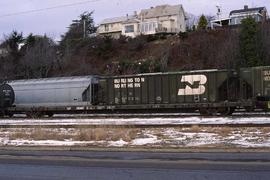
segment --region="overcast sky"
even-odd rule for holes
[[[14,30],[22,32],[25,36],[32,32],[32,33],[41,35],[46,34],[55,39],[59,39],[60,35],[64,33],[72,20],[77,18],[82,12],[94,10],[94,18],[97,25],[102,19],[106,18],[120,16],[124,16],[128,13],[131,14],[136,11],[158,5],[165,4],[183,4],[185,11],[186,11],[195,15],[199,15],[203,13],[209,15],[215,15],[216,11],[216,5],[222,5],[223,16],[227,17],[231,10],[240,9],[246,4],[252,7],[266,6],[269,11],[270,9],[270,0],[94,0],[90,1],[82,0],[7,0],[0,0],[0,40],[2,40],[4,34],[8,34]],[[47,10],[25,14],[18,14],[21,12],[29,11],[47,8]],[[59,8],[49,9],[53,7],[72,4],[75,3],[79,3],[76,5]],[[86,2],[83,4],[78,4],[81,2]]]

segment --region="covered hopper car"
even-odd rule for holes
[[[36,115],[34,116],[46,115],[51,116],[55,113],[59,112],[63,112],[67,110],[75,108],[75,110],[79,110],[79,108],[91,106],[95,96],[94,93],[94,89],[98,81],[94,76],[84,76],[82,77],[71,77],[49,78],[40,79],[22,80],[18,80],[9,82],[9,85],[13,87],[15,94],[15,108],[11,108],[10,111],[14,113],[25,113],[30,116]]]
[[[154,73],[120,76],[91,76],[77,77],[55,78],[25,80],[11,81],[8,84],[14,89],[15,95],[15,102],[12,107],[8,108],[8,114],[24,113],[30,116],[34,115],[39,116],[46,115],[51,116],[58,113],[92,113],[145,112],[159,112],[163,111],[170,112],[178,112],[182,111],[189,112],[199,111],[203,115],[211,115],[216,114],[225,115],[229,115],[233,113],[235,109],[240,108],[250,111],[256,109],[267,110],[270,106],[270,65],[263,67],[246,68],[238,70],[204,70],[163,73]]]
[[[234,86],[235,82],[234,79],[235,73],[234,71],[220,70],[204,70],[200,71],[177,72],[171,73],[159,73],[125,76],[121,76],[101,78],[99,81],[99,93],[102,94],[99,98],[99,103],[111,106],[115,109],[119,110],[136,109],[139,111],[143,110],[148,111],[154,110],[165,111],[178,111],[182,110],[189,111],[200,110],[202,114],[209,109],[218,111],[224,113],[230,113],[234,107],[238,105],[236,92],[236,88],[226,88],[229,86]],[[231,78],[231,82],[227,81]],[[228,90],[232,90],[229,93]]]

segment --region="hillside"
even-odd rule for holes
[[[141,36],[134,39],[130,39],[123,37],[118,40],[107,38],[92,38],[72,45],[73,49],[73,53],[69,56],[64,57],[66,60],[65,73],[72,75],[93,74],[129,74],[150,72],[163,71],[174,71],[215,68],[218,69],[237,67],[245,60],[241,56],[240,41],[239,43],[241,27],[236,27],[232,28],[225,28],[216,30],[198,31],[183,33],[176,35],[169,35]],[[260,25],[259,38],[260,56],[263,60],[263,65],[270,65],[270,48],[269,44],[270,40],[270,24]]]
[[[193,32],[179,35],[163,36],[143,36],[132,39],[128,39],[124,38],[117,40],[106,38],[102,38],[88,39],[73,46],[73,53],[68,57],[63,57],[66,59],[65,66],[65,73],[74,75],[89,74],[126,74],[161,71],[170,71],[187,70],[213,68],[225,68],[233,64],[238,55],[238,34],[237,29],[222,29],[224,30],[211,31]]]
[[[243,49],[240,45],[241,35],[241,27],[233,27],[214,30],[206,30],[196,31],[174,35],[140,36],[134,39],[123,37],[117,40],[106,37],[94,37],[82,39],[71,39],[64,44],[56,44],[46,37],[32,38],[27,37],[26,43],[20,51],[15,51],[6,57],[1,57],[0,72],[1,79],[39,78],[42,77],[63,76],[84,75],[94,74],[103,75],[112,75],[157,72],[203,69],[213,68],[218,69],[246,66],[243,54]],[[252,37],[254,41],[256,58],[261,60],[259,65],[270,65],[270,23],[266,23],[258,25],[258,31],[256,31],[256,38]]]

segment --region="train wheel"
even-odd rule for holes
[[[203,116],[212,116],[217,114],[217,109],[215,108],[203,108],[199,109],[200,114]]]
[[[27,118],[34,118],[34,117],[33,113],[27,112],[26,114]]]
[[[0,111],[0,118],[3,117],[4,117],[4,112],[2,111]]]
[[[205,108],[200,108],[199,111],[200,115],[205,116],[209,115],[208,114],[207,109]]]
[[[43,113],[41,112],[27,112],[26,115],[28,118],[41,118],[43,115]]]
[[[15,115],[14,114],[10,112],[6,112],[6,115],[10,118],[11,118]]]
[[[247,111],[245,112],[254,112],[254,107],[250,106],[249,107],[245,107],[243,108]]]
[[[220,115],[223,116],[229,116],[233,114],[235,110],[235,108],[233,107],[224,107],[226,108],[221,108],[219,111]]]
[[[50,112],[46,114],[46,115],[50,118],[54,116],[54,114]]]

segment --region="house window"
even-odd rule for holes
[[[148,23],[144,23],[140,25],[141,32],[144,33],[155,31],[158,26],[157,27],[157,22],[146,22]]]
[[[149,26],[149,31],[153,31],[154,30],[153,25],[153,23],[150,23]]]
[[[236,18],[233,18],[232,21],[233,26],[234,25],[241,24],[242,18],[240,17]]]
[[[129,25],[125,26],[125,33],[130,33],[134,32],[134,25]]]
[[[149,30],[149,24],[147,22],[145,25],[145,32],[148,32]]]
[[[155,22],[154,21],[153,26],[155,32],[158,27],[157,22]]]
[[[237,18],[236,20],[236,24],[241,24],[242,18]]]
[[[103,25],[105,26],[105,31],[109,31],[109,25],[107,24]]]
[[[255,17],[256,22],[261,22],[262,21],[262,17],[258,15],[256,16]]]

